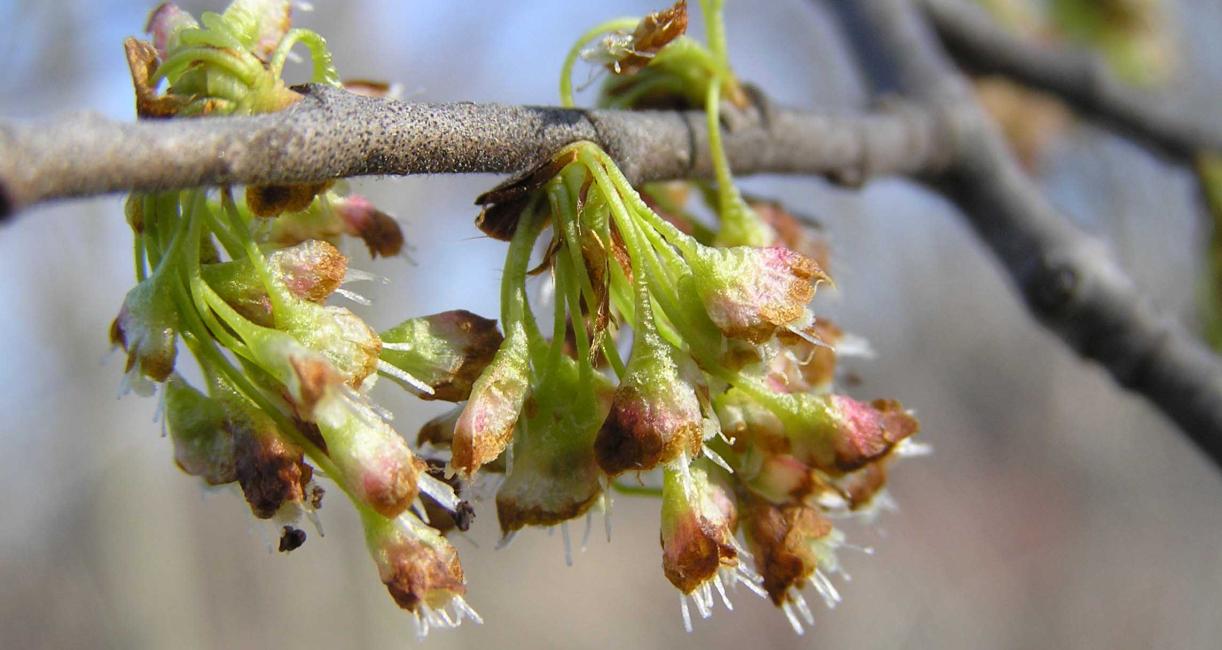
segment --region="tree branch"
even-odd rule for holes
[[[704,113],[653,111],[635,112],[471,104],[428,105],[365,97],[323,86],[307,86],[304,99],[286,112],[250,117],[147,121],[124,123],[89,115],[70,116],[40,123],[0,123],[0,216],[49,199],[133,190],[146,191],[219,184],[287,184],[354,176],[476,172],[510,173],[529,168],[572,141],[592,140],[607,150],[633,182],[712,176]],[[948,163],[945,127],[926,111],[900,110],[848,117],[775,109],[763,104],[739,115],[723,140],[733,169],[742,174],[766,172],[824,174],[840,182],[857,183],[872,175],[936,173]]]
[[[1086,235],[1058,213],[1023,172],[996,129],[976,103],[963,77],[957,73],[911,0],[833,0],[862,59],[881,71],[878,80],[895,82],[903,90],[946,113],[954,131],[955,164],[933,185],[953,200],[1000,261],[1021,292],[1033,314],[1083,356],[1101,363],[1121,385],[1146,397],[1176,423],[1216,463],[1222,465],[1222,363],[1210,350],[1162,315],[1138,291],[1101,242]]]
[[[1202,150],[1222,151],[1222,122],[1213,106],[1192,106],[1178,94],[1155,94],[1129,85],[1117,78],[1103,60],[1090,51],[1030,42],[1011,33],[996,22],[983,7],[961,0],[921,0],[926,13],[953,56],[972,71],[1005,75],[1025,84],[1057,95],[1083,114],[1094,117],[1174,158],[1190,160]]]

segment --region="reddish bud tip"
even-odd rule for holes
[[[798,321],[806,311],[806,306],[815,293],[815,282],[828,279],[816,263],[809,258],[785,248],[734,247],[730,248],[702,248],[692,266],[701,272],[696,278],[696,285],[712,322],[727,336],[758,343],[767,340],[780,328]]]
[[[363,239],[373,257],[381,256],[386,257],[397,255],[403,246],[404,238],[398,222],[385,213],[378,210],[364,197],[354,195],[334,202],[334,207],[348,233]]]

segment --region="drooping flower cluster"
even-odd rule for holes
[[[379,334],[350,309],[326,303],[335,295],[359,298],[340,285],[358,276],[335,245],[343,235],[360,236],[374,255],[394,255],[404,241],[396,223],[365,200],[328,184],[205,189],[131,196],[126,213],[135,235],[137,280],[112,327],[112,339],[128,353],[126,384],[141,391],[161,382],[175,462],[210,486],[237,483],[256,516],[283,524],[282,550],[293,550],[306,538],[295,522],[321,505],[315,467],[340,488],[360,513],[373,563],[396,603],[413,613],[421,631],[479,618],[465,602],[465,573],[445,532],[470,526],[473,511],[465,501],[471,482],[495,483],[497,517],[506,543],[525,527],[560,527],[569,546],[567,522],[609,508],[612,492],[660,496],[663,573],[680,592],[684,621],[690,629],[689,601],[703,617],[736,583],[772,599],[798,630],[812,616],[799,590],[811,583],[830,605],[840,598],[828,577],[839,570],[835,552],[844,539],[829,515],[869,512],[883,502],[887,468],[918,428],[915,419],[895,401],[862,402],[834,391],[838,356],[862,345],[807,308],[819,285],[828,281],[826,245],[776,203],[744,197],[734,185],[720,141],[720,102],[744,108],[749,99],[727,65],[719,1],[705,1],[711,51],[685,36],[686,3],[639,20],[613,21],[584,35],[565,65],[563,95],[571,105],[570,66],[581,55],[610,70],[602,102],[628,108],[660,104],[704,107],[717,178],[714,184],[653,184],[635,189],[607,154],[591,142],[573,143],[535,169],[479,197],[481,230],[510,243],[501,284],[501,323],[460,310],[409,319]],[[149,20],[153,42],[127,41],[141,117],[243,114],[281,110],[299,98],[279,76],[294,42],[309,46],[316,83],[339,83],[321,36],[290,27],[288,2],[237,0],[223,13],[195,18],[166,3]],[[393,429],[368,390],[382,375],[422,398],[456,402],[456,408],[426,424],[411,445]],[[202,389],[191,386],[177,367],[180,341],[202,369]],[[532,307],[527,280],[542,274],[551,289],[551,310]],[[685,201],[692,192],[704,195],[718,221],[711,226],[688,214]]]
[[[465,582],[454,547],[423,521],[429,504],[465,527],[470,510],[388,423],[389,414],[372,402],[367,392],[381,373],[424,396],[464,400],[501,340],[493,322],[466,312],[449,312],[408,321],[380,335],[354,312],[326,301],[337,295],[363,300],[340,285],[361,277],[335,245],[344,234],[362,238],[373,255],[396,255],[404,241],[397,223],[365,200],[326,183],[314,185],[219,188],[132,196],[127,201],[127,217],[135,235],[137,284],[126,297],[110,333],[114,344],[127,352],[126,386],[146,393],[162,382],[166,428],[173,442],[175,463],[210,486],[237,484],[256,518],[276,520],[283,528],[280,550],[293,550],[306,540],[296,521],[320,507],[324,489],[315,482],[316,467],[335,483],[360,511],[377,571],[398,603],[414,614],[421,630],[479,618],[464,602]],[[204,13],[199,20],[168,2],[153,11],[148,26],[151,42],[129,39],[126,44],[141,118],[250,114],[281,110],[299,99],[280,76],[291,48],[299,42],[309,47],[315,83],[339,83],[324,42],[315,32],[290,28],[290,2],[270,0],[235,0],[222,14]],[[195,358],[202,373],[203,389],[192,386],[178,370],[180,341]]]
[[[684,204],[692,186],[672,183],[633,188],[608,155],[592,143],[575,143],[530,172],[482,196],[481,228],[491,236],[511,240],[504,281],[506,340],[460,415],[452,437],[455,468],[469,476],[482,464],[509,457],[509,473],[496,498],[503,531],[510,535],[523,525],[551,526],[585,513],[603,488],[633,493],[652,490],[624,483],[625,474],[648,483],[647,472],[661,473],[663,570],[682,595],[684,620],[690,628],[689,599],[705,617],[730,581],[771,597],[797,630],[812,616],[799,590],[811,583],[830,606],[840,598],[829,576],[840,571],[835,552],[845,537],[828,519],[835,514],[868,514],[885,502],[886,468],[896,456],[919,448],[908,441],[919,425],[895,400],[862,402],[834,391],[837,355],[863,346],[828,321],[814,318],[808,307],[818,285],[828,281],[826,246],[777,204],[743,197],[734,186],[720,142],[719,108],[724,95],[733,107],[746,99],[726,62],[719,1],[704,2],[712,52],[682,35],[687,19],[685,2],[639,21],[613,21],[589,31],[574,47],[563,71],[562,97],[571,106],[570,67],[579,56],[598,62],[612,74],[603,87],[604,106],[702,106],[707,111],[716,185],[697,185],[719,221],[712,227],[689,215]],[[538,327],[526,302],[526,270],[549,273],[554,301],[550,338]],[[547,241],[538,266],[526,259],[540,237]],[[558,377],[569,400],[554,400]]]
[[[837,344],[848,339],[833,324],[814,318],[807,307],[817,285],[828,278],[818,261],[781,243],[818,254],[820,247],[794,237],[787,216],[774,205],[760,205],[778,227],[768,226],[776,245],[716,247],[701,242],[658,214],[596,145],[577,142],[537,171],[487,194],[482,225],[489,234],[513,231],[504,277],[506,339],[471,394],[450,435],[455,469],[466,476],[504,455],[509,471],[497,494],[498,515],[507,536],[526,525],[553,527],[585,513],[607,488],[638,492],[623,478],[661,471],[663,571],[705,617],[729,580],[766,593],[797,626],[810,613],[798,590],[812,582],[831,604],[839,598],[827,575],[838,570],[834,552],[842,538],[827,515],[868,511],[880,501],[888,464],[917,430],[916,420],[895,401],[864,403],[833,391]],[[541,330],[525,300],[530,253],[548,225],[550,232],[539,269],[548,271],[555,295],[550,337]],[[615,342],[632,331],[626,360]]]

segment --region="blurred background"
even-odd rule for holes
[[[495,551],[495,512],[484,504],[468,540],[458,539],[473,603],[487,623],[431,635],[430,648],[496,647],[913,648],[1217,648],[1222,629],[1222,477],[1164,419],[1030,321],[996,265],[949,206],[910,182],[883,180],[851,193],[812,179],[751,178],[745,185],[823,221],[834,246],[837,292],[821,291],[814,309],[870,340],[878,358],[853,361],[857,398],[896,397],[917,411],[934,455],[904,462],[893,471],[892,492],[900,507],[871,526],[847,525],[851,542],[874,547],[874,556],[844,551],[852,578],[836,611],[818,610],[816,629],[798,638],[769,603],[745,595],[684,634],[675,592],[660,572],[656,501],[616,498],[613,544],[596,535],[567,569],[560,537],[527,530],[507,549]],[[107,328],[132,280],[129,233],[118,196],[38,207],[0,228],[0,623],[0,647],[231,648],[401,647],[415,643],[411,622],[388,597],[364,548],[360,523],[335,492],[321,512],[326,535],[287,555],[270,552],[276,531],[254,520],[236,489],[207,493],[177,469],[153,416],[157,401],[118,395],[123,358],[108,352]],[[607,18],[656,10],[658,2],[411,2],[319,0],[296,20],[325,34],[343,75],[402,82],[407,100],[555,104],[560,61],[579,32]],[[1111,245],[1123,264],[1166,313],[1191,325],[1207,229],[1193,176],[1098,128],[1078,123],[1065,128],[1039,154],[1039,181],[1063,210]],[[0,117],[21,119],[84,109],[133,120],[133,97],[120,43],[141,30],[153,0],[0,1]],[[406,259],[370,261],[361,246],[351,246],[355,266],[391,278],[391,284],[360,287],[376,304],[357,310],[379,329],[411,316],[458,308],[494,315],[504,245],[478,236],[472,198],[499,180],[490,176],[364,179],[353,186],[400,219],[414,249]],[[850,111],[867,97],[826,11],[805,0],[729,1],[729,47],[736,70],[784,104]],[[1170,88],[1222,106],[1222,3],[1166,1],[1178,64]],[[409,435],[441,408],[414,400],[386,381],[375,394],[397,414],[396,428]],[[222,0],[182,2],[192,12],[223,7]]]

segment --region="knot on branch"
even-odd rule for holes
[[[1035,269],[1029,274],[1023,288],[1029,304],[1038,317],[1045,320],[1057,320],[1065,315],[1075,300],[1081,280],[1079,273],[1070,263],[1050,257],[1044,257],[1039,260]]]

